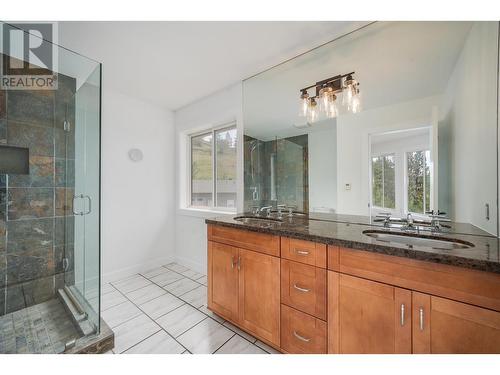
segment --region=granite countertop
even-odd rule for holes
[[[406,233],[397,228],[388,229],[378,225],[364,224],[359,221],[351,222],[346,222],[318,219],[318,217],[298,216],[292,218],[284,217],[282,222],[274,222],[244,223],[233,218],[241,215],[205,219],[207,224],[213,224],[307,240],[377,253],[425,261],[496,273],[500,273],[500,255],[499,238],[489,235],[476,235],[444,232],[440,233],[435,233],[428,231],[419,231],[422,236],[438,239],[445,238],[453,239],[462,242],[473,244],[472,248],[446,250],[420,246],[412,246],[390,242],[383,242],[362,233],[366,230],[374,230],[402,234]]]

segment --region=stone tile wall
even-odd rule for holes
[[[59,88],[55,91],[0,91],[0,143],[30,148],[30,175],[0,175],[0,316],[53,298],[58,289],[64,285],[64,280],[70,283],[74,282],[73,269],[73,253],[74,223],[71,211],[71,202],[74,192],[74,169],[75,79],[58,74]],[[68,272],[63,272],[63,257],[70,259]],[[69,132],[64,130],[64,119],[70,120],[71,128]]]

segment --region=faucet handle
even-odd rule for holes
[[[438,210],[429,210],[431,211],[426,211],[427,216],[428,215],[437,217],[438,216],[442,216],[446,215],[446,212],[445,212]]]
[[[260,206],[252,206],[250,207],[252,210],[253,215],[258,216],[259,214],[259,212]]]

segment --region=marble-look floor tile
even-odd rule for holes
[[[115,342],[114,353],[121,353],[157,332],[161,329],[156,323],[143,314],[142,314],[120,325],[113,329],[115,336]]]
[[[222,324],[225,326],[236,333],[252,343],[254,343],[258,340],[257,339],[249,334],[230,323],[230,322],[227,321]]]
[[[113,282],[112,285],[117,289],[123,293],[129,293],[135,290],[142,288],[151,284],[151,282],[142,276],[140,275],[136,275],[134,276],[117,282]]]
[[[209,318],[208,318],[178,337],[178,341],[192,353],[197,354],[212,354],[231,338],[235,334],[233,332],[217,322]]]
[[[268,354],[265,351],[238,335],[235,335],[219,349],[214,354]]]
[[[195,271],[188,269],[187,271],[181,272],[182,275],[191,279],[195,280],[200,278],[204,276],[204,275]]]
[[[150,279],[161,274],[169,271],[168,269],[162,266],[158,267],[147,271],[145,272],[141,272],[141,276],[142,275],[147,278]]]
[[[178,298],[168,293],[161,296],[139,305],[139,308],[145,312],[149,316],[154,319],[156,319],[177,308],[184,304],[184,302]]]
[[[280,352],[268,345],[264,343],[259,340],[258,339],[255,343],[255,345],[262,349],[268,353],[273,354],[281,354]]]
[[[176,337],[180,335],[198,323],[205,319],[209,319],[206,315],[186,304],[162,316],[155,321],[163,327],[166,331],[174,337]]]
[[[176,263],[171,263],[166,265],[165,266],[165,267],[173,271],[180,273],[190,270],[188,268],[183,266]]]
[[[113,328],[143,313],[132,303],[127,301],[112,307],[102,312],[102,317],[111,328]]]
[[[200,286],[201,284],[186,278],[177,281],[173,283],[166,285],[164,288],[171,293],[177,296],[180,296]]]
[[[167,272],[161,274],[153,277],[149,279],[154,283],[157,284],[163,287],[167,285],[177,281],[183,279],[183,276],[173,271],[167,270]]]
[[[222,317],[209,310],[205,304],[198,309],[199,310],[213,319],[222,324],[223,323],[225,322],[225,319]]]
[[[196,280],[196,281],[206,286],[207,286],[207,276],[205,275],[197,279]]]
[[[111,292],[103,295],[101,299],[101,311],[104,311],[112,307],[127,301],[127,300],[119,291],[115,290]]]
[[[162,330],[141,342],[124,352],[124,354],[182,354],[186,349],[164,331]]]
[[[207,303],[207,287],[203,286],[199,286],[199,287],[192,290],[178,297],[196,308],[200,308],[202,306]]]
[[[152,284],[142,288],[138,289],[132,292],[126,294],[127,298],[131,300],[134,304],[139,305],[162,295],[166,293],[166,291],[160,287],[154,284]]]
[[[101,287],[101,294],[103,295],[112,292],[116,290],[112,285],[108,283],[103,283]]]

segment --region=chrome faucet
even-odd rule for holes
[[[430,223],[432,231],[439,232],[441,231],[441,222],[451,222],[451,220],[450,219],[445,217],[446,213],[446,212],[431,210],[432,211],[427,211],[426,213],[431,219],[431,223]]]
[[[283,216],[282,211],[287,208],[287,205],[285,204],[279,204],[277,205],[278,217],[280,219],[282,219]]]
[[[266,211],[267,217],[270,217],[271,215],[272,206],[265,206],[260,208],[260,212]]]
[[[415,226],[413,217],[411,213],[407,213],[406,219],[401,220],[406,224],[401,227],[401,230],[413,230],[417,229],[418,231],[418,227]]]

